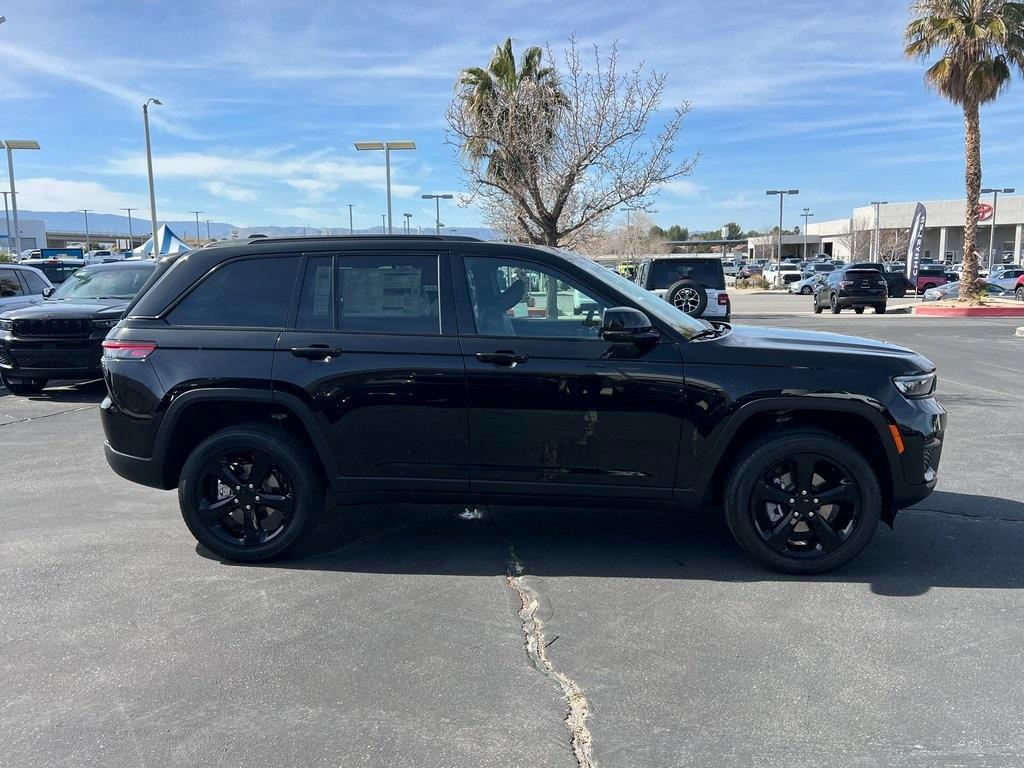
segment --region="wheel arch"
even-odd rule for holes
[[[202,440],[222,428],[247,422],[270,422],[293,433],[310,448],[325,481],[338,472],[334,457],[319,425],[309,408],[293,395],[267,390],[254,390],[229,388],[194,389],[173,399],[162,418],[154,451],[154,458],[160,466],[164,489],[176,488],[182,467],[190,451]]]
[[[891,524],[894,517],[893,501],[894,483],[900,471],[899,457],[892,440],[889,423],[880,408],[861,401],[817,399],[810,404],[806,398],[773,398],[747,404],[737,411],[719,434],[705,460],[698,484],[693,490],[693,496],[701,506],[717,505],[721,502],[727,474],[749,442],[767,431],[795,426],[812,426],[827,431],[848,442],[861,452],[877,475],[883,496],[883,520]]]

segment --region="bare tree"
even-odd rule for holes
[[[553,246],[582,247],[599,235],[612,212],[622,204],[647,211],[660,185],[690,173],[697,158],[678,160],[674,157],[675,144],[690,104],[677,105],[670,118],[652,138],[648,127],[661,105],[666,79],[664,73],[646,73],[641,64],[621,75],[618,49],[614,43],[606,56],[595,46],[587,66],[575,40],[571,38],[556,79],[527,76],[506,79],[510,87],[490,87],[486,92],[486,108],[481,108],[480,68],[465,69],[446,113],[449,143],[458,147],[461,167],[467,180],[471,199],[482,206],[487,223],[514,239]]]

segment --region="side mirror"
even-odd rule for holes
[[[52,286],[49,286],[44,288],[41,295],[45,298],[49,298],[51,296],[56,292],[56,288]]]
[[[605,310],[603,322],[601,329],[601,336],[605,341],[623,343],[640,343],[657,341],[660,335],[653,327],[649,318],[642,312],[636,309],[628,307],[616,307]]]

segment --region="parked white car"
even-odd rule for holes
[[[787,285],[803,278],[803,273],[800,267],[799,263],[785,262],[771,262],[764,267],[763,276],[771,285]]]

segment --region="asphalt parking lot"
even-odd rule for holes
[[[811,314],[806,296],[734,296],[734,321],[867,335],[913,347],[939,365],[939,397],[951,416],[938,490],[918,507],[899,513],[894,531],[881,526],[864,555],[833,575],[809,578],[778,576],[747,561],[717,521],[634,511],[484,509],[478,520],[450,507],[372,507],[332,511],[296,557],[266,566],[227,565],[198,550],[179,517],[175,494],[140,488],[116,477],[105,465],[97,413],[102,384],[70,385],[27,400],[0,390],[0,652],[2,765],[8,766],[575,766],[573,743],[599,766],[1015,766],[1024,765],[1024,489],[1021,391],[1024,386],[1024,339],[1013,336],[1018,321]],[[586,727],[566,727],[567,692]]]

